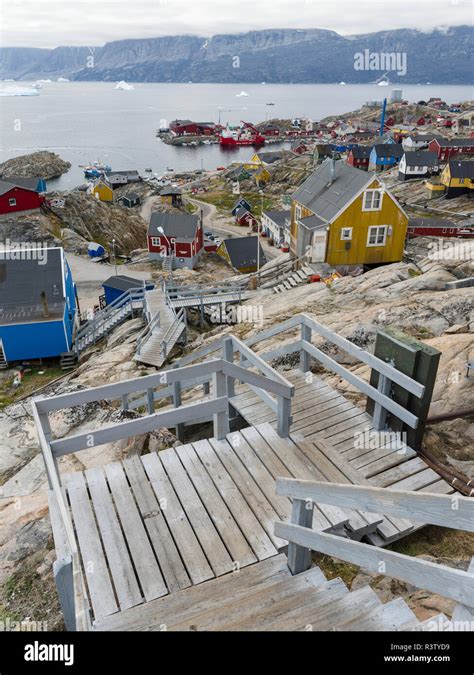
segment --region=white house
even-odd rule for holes
[[[422,178],[439,172],[439,163],[437,153],[425,150],[420,150],[413,152],[405,152],[399,163],[399,171],[398,178],[403,181],[414,178]]]
[[[282,242],[289,242],[290,230],[291,212],[288,210],[275,210],[273,211],[264,211],[262,215],[262,228],[265,233],[275,241],[276,245]]]
[[[429,143],[435,138],[438,137],[434,134],[420,134],[414,133],[403,139],[402,146],[405,151],[412,151],[417,150],[428,147]]]

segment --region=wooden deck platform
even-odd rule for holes
[[[365,484],[403,490],[425,490],[441,494],[451,494],[455,490],[424,462],[411,447],[396,448],[391,441],[374,448],[373,438],[369,435],[374,432],[371,416],[356,406],[314,374],[306,374],[297,369],[283,372],[285,376],[295,387],[295,395],[292,402],[292,418],[291,435],[293,439],[311,441],[319,446],[338,471],[329,478],[332,482],[348,482],[358,485]],[[270,424],[274,429],[276,425],[276,414],[256,393],[246,386],[238,386],[232,404],[242,417],[251,425]],[[424,525],[420,523],[398,522],[393,529],[388,521],[367,537],[373,543],[379,545],[387,544]],[[323,466],[321,457],[318,468]]]
[[[291,500],[275,494],[275,479],[281,477],[347,482],[347,477],[316,444],[297,438],[281,439],[269,424],[260,425],[229,434],[226,440],[209,439],[141,456],[135,456],[97,468],[66,474],[63,483],[79,545],[83,571],[95,620],[229,573],[274,556],[286,547],[286,542],[274,536],[274,523],[279,520],[290,521]],[[313,529],[359,539],[385,528],[396,528],[397,534],[411,530],[411,524],[377,515],[320,504],[314,510]],[[56,540],[61,534],[54,527]]]

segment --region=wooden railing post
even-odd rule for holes
[[[293,576],[311,568],[311,549],[289,542],[288,547],[288,566]],[[313,513],[314,504],[311,500],[307,501],[298,499],[293,499],[291,518],[291,523],[312,529]]]
[[[147,389],[147,402],[148,412],[150,415],[154,413],[154,391],[152,388],[148,388],[150,389]]]
[[[214,414],[213,418],[214,430],[214,437],[218,440],[224,440],[229,432],[229,419],[228,408],[226,411]],[[227,395],[227,378],[221,370],[213,374],[213,379],[214,397],[219,398]]]
[[[375,402],[373,414],[373,428],[378,431],[384,429],[386,424],[387,412],[385,408],[379,403]],[[388,396],[390,395],[392,382],[383,374],[379,373],[378,390],[381,394]]]
[[[181,382],[173,382],[173,403],[175,408],[179,408],[182,404],[181,389]],[[175,428],[176,436],[178,440],[182,441],[184,436],[184,424],[177,424]]]
[[[224,340],[223,349],[223,359],[231,363],[235,362],[234,361],[234,350],[232,338],[228,338]],[[227,395],[229,399],[235,397],[235,380],[232,376],[227,376]]]
[[[76,631],[75,591],[74,587],[73,568],[72,557],[65,560],[57,560],[53,562],[53,573],[64,618],[66,629],[72,632]]]
[[[280,437],[285,438],[289,436],[292,421],[291,412],[291,399],[282,396],[278,396],[277,425],[277,432]]]
[[[305,373],[310,372],[310,355],[304,348],[300,352],[300,370]],[[310,343],[312,338],[312,331],[310,326],[307,326],[304,322],[301,325],[301,339]]]

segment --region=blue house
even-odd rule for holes
[[[70,350],[72,346],[78,308],[76,287],[63,249],[59,248],[16,249],[0,251],[0,361],[11,362],[55,357]]]
[[[399,163],[404,153],[403,147],[397,143],[386,143],[382,144],[378,144],[374,146],[370,155],[368,170],[371,171],[383,171],[391,168]]]
[[[109,305],[126,293],[132,289],[142,288],[144,284],[142,280],[137,279],[123,275],[115,275],[117,276],[112,276],[103,283],[104,292],[103,301],[101,301],[101,305]],[[146,282],[146,290],[151,290],[156,286],[151,282]]]

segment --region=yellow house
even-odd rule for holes
[[[440,176],[440,183],[446,188],[446,196],[449,198],[455,197],[468,192],[474,188],[474,161],[470,160],[450,160],[445,167]]]
[[[305,256],[308,261],[326,263],[335,268],[349,266],[372,266],[401,261],[407,229],[408,217],[394,197],[374,174],[368,174],[339,161],[327,158],[298,189],[292,197],[291,238],[290,244],[292,255],[298,257]]]
[[[97,199],[104,202],[113,202],[114,196],[112,187],[103,179],[99,179],[93,184],[92,192]]]

